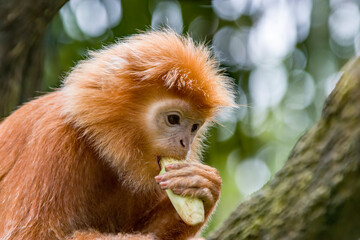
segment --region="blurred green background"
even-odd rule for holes
[[[237,85],[237,103],[245,106],[236,111],[228,111],[218,118],[220,125],[214,126],[209,135],[205,157],[206,163],[219,169],[223,182],[222,195],[217,210],[204,234],[214,230],[242,200],[261,188],[284,164],[290,151],[300,136],[316,122],[320,115],[324,100],[334,87],[341,74],[340,68],[350,58],[355,55],[359,47],[360,14],[359,9],[359,1],[335,0],[328,1],[324,0],[215,0],[211,1],[109,0],[71,0],[61,10],[49,26],[44,42],[46,53],[42,91],[49,91],[60,86],[60,81],[71,68],[80,60],[86,58],[87,50],[95,50],[119,40],[119,38],[152,28],[168,26],[180,33],[187,33],[198,41],[205,41],[212,49],[228,75],[232,77]]]

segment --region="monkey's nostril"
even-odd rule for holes
[[[183,145],[181,146],[185,148],[186,147],[183,141],[184,140],[180,140],[180,144]]]

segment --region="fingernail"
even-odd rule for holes
[[[165,168],[166,170],[170,169],[174,169],[178,166],[175,164],[168,164],[170,165],[166,165]]]
[[[155,179],[156,181],[160,181],[162,178],[162,176],[158,175],[159,176],[155,176]]]
[[[168,182],[166,181],[164,182],[160,182],[160,186],[163,188],[166,188],[168,186]]]

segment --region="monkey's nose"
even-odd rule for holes
[[[177,154],[179,154],[178,157],[180,159],[185,159],[188,152],[189,152],[191,143],[190,141],[191,140],[186,137],[181,137],[183,138],[178,139]]]
[[[180,143],[183,148],[186,148],[186,146],[183,140],[181,138]]]
[[[178,147],[179,151],[184,153],[185,155],[190,150],[191,140],[188,136],[182,136],[182,138],[181,136],[179,140],[178,138],[178,145],[179,143]]]

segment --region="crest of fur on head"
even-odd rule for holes
[[[94,144],[101,156],[109,160],[121,174],[127,173],[130,165],[142,171],[127,179],[136,182],[148,182],[149,173],[146,172],[146,158],[149,151],[149,143],[151,136],[147,136],[143,121],[143,114],[150,103],[167,97],[183,99],[193,105],[209,123],[222,107],[234,107],[232,92],[229,79],[219,71],[218,65],[208,48],[201,44],[196,44],[188,37],[180,36],[169,29],[162,31],[151,31],[131,36],[117,43],[97,52],[91,52],[89,59],[80,62],[67,77],[64,81],[62,91],[64,96],[63,113],[68,122],[81,129],[84,135]],[[193,144],[198,146],[195,151],[200,152],[200,144]]]

